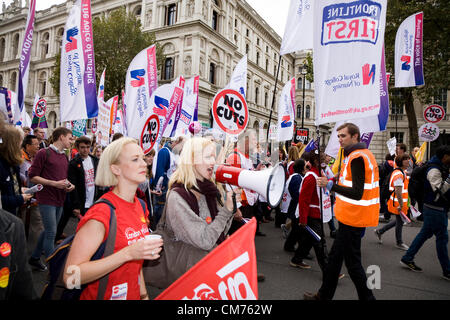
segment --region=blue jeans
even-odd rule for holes
[[[40,235],[36,246],[31,256],[36,259],[40,258],[42,251],[44,251],[45,256],[48,257],[53,253],[54,249],[54,245],[55,239],[58,223],[61,217],[63,211],[63,207],[59,207],[48,205],[39,205],[39,209],[44,227],[44,231],[42,231]]]
[[[423,210],[423,218],[424,220],[422,228],[413,241],[409,249],[402,258],[403,261],[409,262],[413,261],[416,254],[425,242],[434,235],[436,236],[436,247],[438,258],[444,273],[450,272],[450,265],[447,247],[448,239],[448,230],[447,232],[448,221],[447,214],[443,211],[432,209],[424,205]]]

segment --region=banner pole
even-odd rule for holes
[[[277,85],[279,72],[281,63],[282,55],[280,55],[276,73],[275,84],[273,92],[273,96],[271,106],[270,112],[268,125],[266,137],[266,141],[268,142],[267,148],[270,148],[269,147],[269,135],[270,125],[272,117],[275,100],[276,92]],[[269,151],[268,149],[266,150]]]
[[[318,168],[319,172],[319,176],[322,176],[321,156],[320,145],[321,136],[320,135],[320,129],[318,124],[316,128],[317,140],[318,143],[317,148],[319,160]],[[320,191],[319,195],[320,199],[319,198],[320,207],[320,211],[321,229],[322,233],[321,238],[323,239],[324,235],[325,237],[323,222],[323,208],[322,191],[320,187]]]

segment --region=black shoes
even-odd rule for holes
[[[259,231],[257,231],[256,234],[256,236],[265,236],[267,235]]]
[[[408,262],[402,259],[400,262],[401,264],[405,266],[411,270],[415,272],[421,272],[423,271],[422,268],[418,267],[413,261]]]
[[[31,266],[35,269],[39,271],[44,272],[48,270],[46,265],[43,263],[42,263],[40,259],[36,259],[32,257],[31,256],[28,262]]]

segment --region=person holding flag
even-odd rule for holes
[[[339,177],[338,183],[328,181],[327,177],[317,177],[317,186],[336,192],[335,216],[339,223],[339,228],[329,255],[329,260],[323,276],[322,285],[317,293],[305,292],[304,300],[331,300],[334,295],[337,285],[341,268],[344,261],[351,278],[355,285],[360,300],[375,300],[373,293],[367,286],[367,279],[365,271],[361,263],[361,239],[367,226],[378,226],[379,201],[378,172],[376,160],[372,153],[367,149],[365,144],[360,142],[360,132],[358,127],[352,123],[346,123],[337,128],[339,142],[344,151],[344,160]]]

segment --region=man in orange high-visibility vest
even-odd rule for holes
[[[361,262],[361,239],[364,234],[365,228],[378,225],[378,216],[380,204],[379,197],[379,179],[378,166],[374,156],[367,148],[365,143],[360,143],[360,132],[358,127],[351,123],[346,123],[337,128],[339,142],[344,151],[344,159],[341,166],[337,182],[330,181],[325,177],[319,177],[316,184],[320,187],[324,187],[336,193],[335,216],[339,223],[339,227],[329,255],[329,263],[324,271],[322,286],[316,294],[304,293],[305,300],[331,300],[334,295],[342,265],[344,261],[350,276],[356,288],[360,300],[375,300],[373,293],[367,286],[367,277]]]

